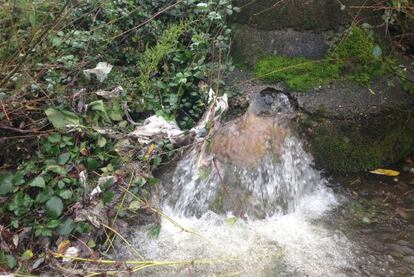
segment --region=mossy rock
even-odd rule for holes
[[[317,166],[331,171],[342,172],[352,172],[365,171],[395,162],[407,156],[414,148],[414,109],[403,110],[383,113],[371,116],[367,118],[352,119],[339,119],[325,118],[318,115],[305,118],[306,126],[306,134],[310,143],[310,149],[314,156]]]
[[[299,117],[299,129],[309,144],[309,149],[314,156],[317,167],[331,171],[344,172],[352,172],[365,171],[399,161],[414,150],[414,97],[404,90],[399,79],[391,76],[384,76],[373,80],[368,86],[359,85],[352,81],[337,81],[305,93],[291,93],[292,98],[296,100],[298,108],[303,116]]]
[[[291,90],[304,92],[328,83],[334,80],[350,80],[363,85],[369,85],[371,80],[386,73],[391,70],[394,61],[383,55],[381,47],[376,43],[374,38],[373,33],[353,24],[343,35],[344,39],[337,45],[332,46],[327,55],[322,59],[315,60],[300,56],[296,57],[283,56],[279,55],[267,55],[259,58],[255,66],[255,76],[260,79],[269,82],[283,81]]]

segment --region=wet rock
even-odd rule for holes
[[[320,114],[326,117],[331,117],[348,119],[352,119],[371,116],[389,110],[394,110],[405,109],[410,106],[414,105],[414,98],[402,89],[401,84],[397,77],[384,76],[372,82],[369,87],[359,85],[353,82],[349,81],[342,82],[336,81],[328,85],[325,85],[305,93],[290,93],[296,100],[300,109],[309,114]]]
[[[329,46],[323,35],[309,32],[300,32],[289,29],[290,30],[282,30],[264,31],[253,28],[246,25],[235,25],[234,28],[232,52],[234,58],[238,63],[243,64],[253,65],[259,57],[266,55],[279,55],[291,57],[301,56],[314,59],[323,58],[329,49]]]
[[[292,111],[289,103],[285,103],[284,105],[280,105],[280,101],[286,101],[270,90],[265,90],[254,96],[245,115],[229,122],[215,133],[212,139],[211,152],[217,160],[241,167],[256,167],[264,158],[268,153],[272,153],[276,159],[281,153],[283,143],[287,134],[287,129],[280,126],[284,123],[280,116],[277,120],[275,114],[288,114]]]
[[[309,141],[309,149],[313,154],[318,166],[331,171],[350,172],[365,171],[396,162],[409,154],[414,148],[414,98],[403,90],[399,81],[395,78],[385,76],[375,81],[368,87],[364,87],[351,82],[337,82],[303,93],[292,93],[298,104],[299,108],[303,114],[299,121],[305,138]]]
[[[278,126],[274,118],[262,117],[249,113],[241,118],[228,123],[225,127],[221,128],[214,136],[211,151],[214,156],[219,160],[224,162],[228,162],[241,167],[256,167],[263,159],[268,151],[276,155],[280,155],[282,145],[287,132]]]
[[[386,245],[389,251],[391,252],[398,253],[398,255],[402,256],[403,255],[409,255],[414,256],[414,249],[408,246],[403,245],[396,243],[391,243]]]
[[[394,163],[407,156],[414,150],[414,97],[403,89],[399,80],[394,77],[384,76],[375,80],[369,86],[362,86],[349,81],[335,81],[306,92],[298,92],[290,91],[279,83],[264,83],[253,79],[246,71],[236,70],[229,79],[231,83],[238,84],[237,89],[240,93],[238,102],[245,106],[253,100],[252,96],[263,90],[271,90],[275,92],[283,92],[290,96],[291,100],[298,112],[295,127],[302,135],[308,150],[314,155],[317,167],[333,172],[356,172],[369,170]],[[229,102],[231,109],[234,105],[231,98]]]

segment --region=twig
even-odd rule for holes
[[[155,208],[150,206],[147,202],[143,200],[128,190],[121,186],[121,188],[131,195],[134,198],[145,205],[146,206],[153,212],[158,214],[162,217],[164,218],[175,226],[182,230],[183,231],[188,233],[193,234],[206,240],[208,240],[207,238],[196,232],[185,227],[184,227],[175,221],[170,217],[159,210]]]
[[[25,134],[30,133],[39,133],[43,132],[36,129],[23,129],[11,127],[0,124],[0,129],[8,130],[13,131],[19,133]]]
[[[12,124],[7,112],[3,102],[1,99],[0,101],[2,108],[3,111],[10,125],[11,127],[12,125]]]
[[[139,257],[144,260],[144,257],[129,243],[121,234],[111,227],[107,225],[102,223],[103,226],[108,229],[121,238],[130,249]]]
[[[114,226],[119,214],[119,213],[123,207],[123,205],[125,201],[127,194],[125,191],[124,194],[122,198],[121,202],[118,207],[118,208],[111,225]],[[126,190],[127,191],[129,191],[129,189],[132,183],[133,177],[134,179],[134,174],[132,174],[129,181],[128,186]],[[111,238],[108,237],[105,243],[105,244],[109,241],[107,240],[111,240],[111,246],[115,237]],[[109,246],[105,252],[108,252],[110,248],[110,246]]]

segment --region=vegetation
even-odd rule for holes
[[[389,71],[392,63],[383,54],[380,46],[374,43],[373,33],[355,25],[354,24],[345,34],[344,38],[334,47],[333,46],[326,58],[322,60],[313,60],[301,57],[296,57],[292,58],[279,56],[266,56],[259,59],[255,67],[255,76],[261,79],[269,81],[284,81],[291,89],[299,91],[305,91],[319,86],[328,83],[333,80],[344,79],[352,80],[364,85],[368,85],[373,78],[380,76]]]
[[[93,255],[107,250],[125,220],[138,213],[152,214],[156,220],[160,215],[147,204],[148,191],[158,182],[151,173],[161,162],[173,157],[173,146],[168,140],[144,145],[128,137],[128,133],[135,128],[136,123],[153,114],[158,114],[177,122],[184,129],[192,127],[205,110],[207,98],[205,86],[219,87],[222,83],[220,75],[230,67],[227,58],[230,30],[225,22],[226,17],[236,11],[227,0],[196,1],[188,0],[175,2],[131,0],[105,1],[3,1],[0,5],[0,131],[2,152],[0,156],[0,240],[2,244],[0,251],[0,270],[45,271],[52,257],[48,253],[58,251],[56,240],[68,239],[86,244]]]

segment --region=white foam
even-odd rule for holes
[[[220,276],[224,274],[237,274],[243,276],[336,276],[344,275],[347,269],[353,267],[353,260],[351,252],[352,245],[341,233],[326,229],[317,220],[338,203],[334,195],[327,186],[327,182],[318,171],[312,168],[312,157],[303,150],[302,144],[296,137],[290,136],[285,141],[284,150],[280,160],[274,163],[271,159],[265,161],[255,172],[234,168],[241,177],[246,179],[244,191],[248,192],[250,205],[259,206],[268,211],[266,219],[238,219],[235,223],[228,220],[231,215],[219,215],[209,210],[220,187],[219,178],[213,174],[205,180],[201,181],[196,167],[197,151],[193,151],[179,163],[172,181],[174,190],[165,196],[163,212],[184,227],[195,231],[200,236],[183,231],[164,219],[158,239],[148,238],[146,227],[142,227],[132,237],[133,244],[143,253],[146,259],[163,260],[214,260],[212,263],[182,267],[148,269],[147,275]]]

